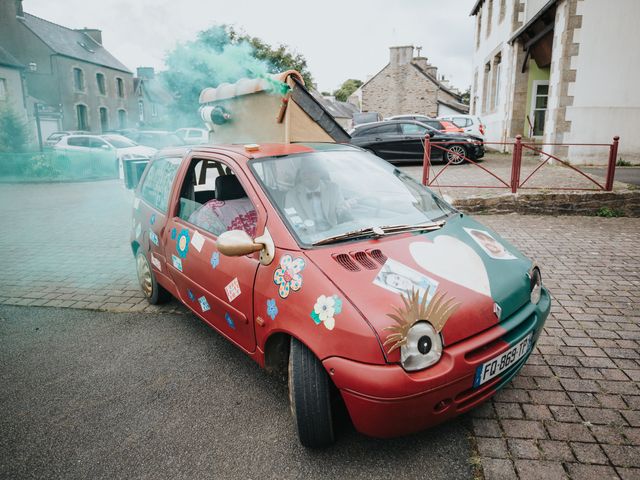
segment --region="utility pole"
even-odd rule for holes
[[[34,104],[34,112],[38,139],[40,152],[44,151],[43,150],[43,144],[39,112],[40,108],[40,104],[36,101]]]

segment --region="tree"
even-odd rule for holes
[[[355,79],[349,79],[344,81],[339,89],[334,92],[334,95],[337,100],[340,101],[346,102],[349,96],[359,88],[363,83],[361,80]]]
[[[168,68],[159,75],[166,87],[175,98],[171,109],[175,116],[173,120],[174,126],[184,126],[199,125],[201,121],[198,116],[198,100],[200,92],[207,87],[215,87],[224,82],[232,83],[244,77],[257,78],[290,69],[294,69],[301,73],[307,86],[311,86],[313,81],[305,59],[301,54],[291,51],[284,45],[273,47],[259,39],[237,31],[231,26],[221,25],[199,32],[195,40],[179,44],[166,55],[165,62]]]
[[[461,102],[466,105],[469,105],[470,103],[470,99],[471,87],[468,87],[461,95]]]
[[[25,120],[18,115],[6,102],[0,102],[0,152],[21,152],[26,150],[29,143],[29,130]]]

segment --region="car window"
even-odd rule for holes
[[[406,173],[402,172],[374,155],[359,151],[318,151],[279,158],[268,158],[251,161],[249,165],[280,215],[301,245],[309,245],[322,239],[364,228],[386,225],[413,225],[441,219],[451,214],[454,210]],[[278,168],[281,163],[284,168]]]
[[[109,145],[103,140],[99,138],[93,137],[91,138],[90,139],[90,147],[92,148],[96,148],[109,147]]]
[[[464,117],[453,117],[451,120],[457,127],[462,128],[466,127],[471,125],[471,121],[468,118]]]
[[[397,124],[389,124],[377,126],[367,130],[366,135],[392,135],[398,133],[398,128]]]
[[[238,178],[228,166],[218,161],[211,160],[193,159],[187,172],[181,189],[179,217],[185,221],[194,225],[217,236],[229,230],[243,230],[251,237],[255,237],[257,218],[257,212],[253,204],[248,197]]]
[[[436,120],[426,120],[421,123],[424,123],[429,126],[438,130],[440,130],[444,129],[444,128],[440,122]]]
[[[140,190],[142,198],[155,208],[163,213],[167,211],[169,197],[174,179],[178,168],[181,162],[181,158],[175,157],[161,157],[151,162],[145,175]]]
[[[428,130],[426,127],[418,125],[419,124],[409,123],[404,123],[402,124],[401,125],[402,133],[406,135],[411,134],[417,134],[424,135],[426,134]]]
[[[70,146],[85,147],[89,147],[90,145],[90,141],[88,137],[69,137],[67,140],[67,144]]]
[[[102,137],[105,139],[115,148],[124,148],[133,147],[137,144],[126,137],[119,135],[110,135]]]

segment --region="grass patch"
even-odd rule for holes
[[[603,217],[607,218],[620,217],[624,216],[624,212],[622,210],[609,208],[610,207],[602,207],[596,211],[596,216]]]

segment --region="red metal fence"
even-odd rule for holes
[[[512,146],[511,176],[508,180],[499,176],[473,159],[467,157],[451,150],[446,147],[456,144],[455,142],[432,142],[430,136],[426,136],[424,144],[423,173],[422,184],[428,186],[432,186],[448,167],[453,163],[462,160],[476,166],[498,181],[500,185],[496,186],[478,185],[446,185],[437,183],[439,187],[490,188],[509,188],[513,194],[522,189],[550,188],[544,186],[538,187],[524,186],[534,175],[551,160],[555,160],[578,173],[594,184],[598,188],[551,187],[557,190],[597,190],[612,191],[616,165],[619,137],[615,136],[611,144],[579,144],[549,143],[524,143],[519,134],[513,142],[485,142],[484,145]],[[607,147],[609,151],[606,179],[604,185],[582,171],[570,163],[542,150],[543,146],[550,146]],[[539,164],[525,179],[521,181],[523,150],[528,150],[544,158]],[[445,159],[448,153],[451,158],[447,161],[446,165],[431,178],[431,147],[441,150]]]

